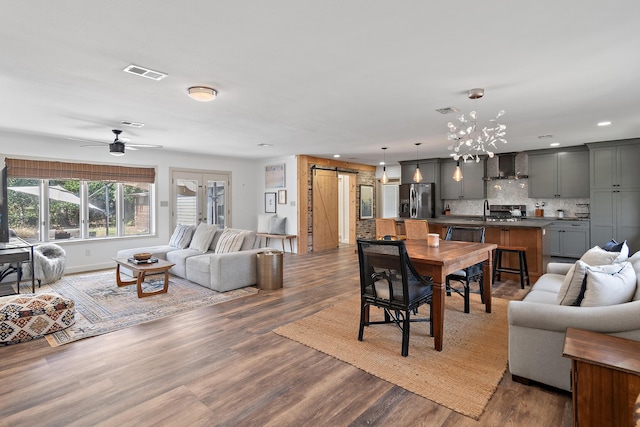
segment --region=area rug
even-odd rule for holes
[[[74,301],[76,309],[76,320],[73,326],[46,336],[47,341],[54,347],[70,343],[82,339],[103,334],[168,316],[258,293],[254,286],[220,293],[175,276],[170,276],[168,293],[138,299],[135,285],[118,287],[115,282],[115,271],[65,276],[58,281],[38,289],[38,293],[53,291]],[[163,284],[164,276],[152,276],[142,287],[145,292],[161,289]]]
[[[373,375],[462,414],[478,420],[506,370],[508,345],[507,300],[492,298],[492,313],[486,313],[478,295],[471,295],[471,308],[468,314],[463,313],[463,299],[455,295],[446,298],[443,351],[437,352],[434,348],[433,338],[429,336],[429,323],[411,323],[409,357],[401,357],[401,331],[394,325],[373,325],[365,328],[363,342],[357,340],[359,324],[359,296],[277,329],[274,332],[348,363]],[[382,320],[382,310],[371,308],[371,320]],[[428,307],[423,307],[421,311],[428,311]]]

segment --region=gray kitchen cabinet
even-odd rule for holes
[[[485,173],[485,159],[483,158],[480,162],[470,161],[464,162],[460,160],[460,166],[462,170],[463,178],[460,182],[452,179],[457,162],[448,160],[442,161],[440,171],[441,198],[446,200],[461,199],[482,199],[486,198],[486,187],[484,179]]]
[[[589,221],[554,221],[549,228],[550,255],[555,256],[579,259],[590,247],[589,228]]]
[[[413,178],[416,168],[417,162],[420,166],[420,170],[423,177],[422,183],[437,183],[439,180],[439,159],[427,159],[429,160],[409,161],[404,161],[400,162],[401,166],[401,184],[410,184],[414,183]]]
[[[640,250],[640,139],[631,140],[588,144],[590,152],[591,190],[591,245],[601,245],[612,239],[619,241],[627,240],[631,251]]]
[[[547,152],[541,153],[529,152],[528,158],[529,198],[589,198],[589,170],[587,166],[589,161],[589,152],[585,150],[577,151]]]

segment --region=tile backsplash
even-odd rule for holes
[[[565,217],[573,217],[577,213],[587,212],[587,208],[577,206],[577,204],[588,204],[590,199],[586,198],[572,199],[559,198],[547,199],[530,199],[528,196],[528,178],[521,179],[510,179],[486,181],[487,191],[487,198],[490,205],[527,205],[527,216],[535,216],[536,202],[545,202],[544,213],[545,217],[557,217],[557,210],[564,210]],[[444,200],[444,206],[449,205],[451,211],[451,215],[482,215],[483,211],[483,200],[459,200]]]

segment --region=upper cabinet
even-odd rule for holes
[[[585,150],[577,151],[545,152],[528,152],[529,197],[534,198],[589,198],[589,151]]]
[[[400,162],[401,166],[401,184],[414,184],[413,178],[416,168],[416,164],[419,164],[421,173],[423,177],[421,183],[437,183],[439,176],[439,159],[429,159],[431,160],[407,161]]]
[[[463,178],[460,182],[453,180],[453,176],[457,161],[443,160],[441,164],[441,170],[440,180],[441,190],[441,198],[446,200],[459,199],[482,199],[486,198],[486,188],[484,179],[485,173],[485,159],[483,158],[480,162],[470,161],[459,161],[462,170]]]
[[[640,143],[636,142],[635,144],[628,144],[616,146],[611,146],[591,145],[591,190],[618,188],[635,188],[640,187],[637,170],[640,164]]]

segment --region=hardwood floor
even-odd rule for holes
[[[312,314],[359,292],[357,256],[353,246],[316,254],[296,255],[286,254],[284,258],[284,289],[260,292],[256,295],[189,312],[52,349],[44,339],[0,348],[0,426],[175,426],[179,425],[262,426],[314,425],[330,426],[390,425],[397,426],[570,426],[572,422],[570,395],[513,382],[507,371],[480,421],[471,419],[370,375],[352,366],[271,332],[279,326]],[[494,285],[494,296],[519,300],[524,293],[516,282],[508,281]]]

